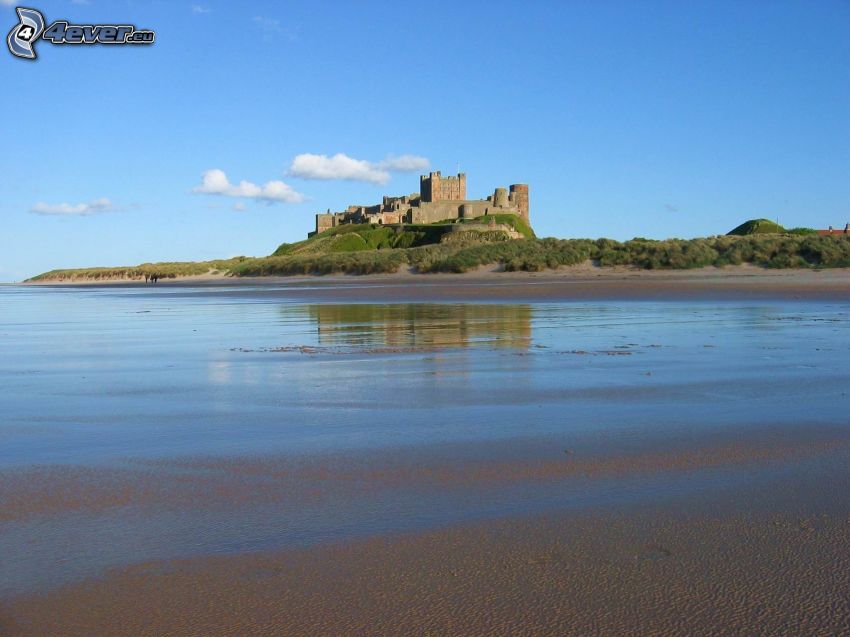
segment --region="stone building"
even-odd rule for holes
[[[460,173],[455,177],[450,176],[446,177],[442,177],[441,173],[439,171],[420,176],[420,197],[427,202],[466,200],[466,174]]]
[[[466,198],[466,174],[460,173],[456,176],[444,176],[439,171],[420,176],[420,192],[398,197],[384,196],[381,203],[369,206],[351,205],[343,211],[316,214],[316,229],[309,237],[339,225],[355,223],[396,224],[426,224],[440,221],[479,217],[496,214],[516,214],[530,224],[529,189],[527,184],[513,184],[507,189],[500,187],[485,199],[471,200]]]

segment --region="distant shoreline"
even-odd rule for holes
[[[19,284],[38,287],[89,288],[115,287],[154,290],[161,288],[207,288],[221,294],[244,294],[281,295],[344,301],[507,300],[654,299],[768,299],[772,298],[850,301],[850,268],[816,269],[767,269],[749,265],[704,268],[685,270],[647,270],[624,267],[601,267],[584,264],[542,272],[506,272],[487,266],[461,274],[440,273],[419,275],[404,268],[395,273],[359,275],[233,277],[220,274],[176,277],[153,284],[128,279],[61,281],[43,281]]]

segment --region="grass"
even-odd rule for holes
[[[349,224],[327,230],[304,241],[291,244],[281,244],[271,256],[293,256],[298,255],[340,253],[373,250],[378,250],[415,247],[439,242],[448,229],[443,225],[416,225],[406,224],[401,228],[372,224]]]
[[[304,274],[316,274],[321,275],[335,273],[358,274],[367,274],[396,272],[406,261],[406,251],[401,249],[388,249],[388,250],[327,254],[284,256],[272,256],[247,260],[233,268],[230,273],[235,276],[282,276]]]
[[[174,262],[146,263],[135,266],[115,267],[103,267],[54,270],[40,274],[27,280],[28,282],[49,281],[62,281],[131,279],[144,280],[145,275],[155,275],[163,279],[174,278],[178,276],[194,276],[212,273],[225,273],[231,271],[236,265],[249,259],[248,257],[241,256],[223,260],[214,260],[202,262]]]
[[[419,247],[440,243],[449,232],[449,227],[454,221],[448,220],[431,224],[405,224],[401,226],[387,226],[375,224],[348,224],[329,229],[304,241],[288,244],[281,244],[271,256],[287,256],[344,253],[370,250],[401,249]],[[535,238],[534,232],[524,220],[512,214],[499,214],[459,220],[460,223],[486,224],[493,218],[496,223],[510,226],[526,238]]]
[[[850,235],[824,236],[808,233],[760,233],[741,236],[729,235],[684,240],[672,239],[662,241],[639,238],[624,242],[607,239],[508,239],[503,231],[448,233],[443,241],[432,242],[447,231],[444,226],[406,226],[403,232],[384,226],[344,226],[297,244],[283,244],[272,256],[255,258],[238,257],[228,260],[193,263],[156,263],[124,268],[96,268],[76,270],[55,270],[35,277],[29,281],[66,281],[143,278],[144,274],[156,273],[163,278],[219,271],[234,276],[254,276],[339,273],[354,274],[391,273],[405,265],[421,273],[440,272],[465,272],[481,266],[498,265],[509,271],[541,271],[593,261],[601,266],[625,266],[646,269],[682,269],[747,264],[769,268],[823,268],[850,267]]]
[[[436,272],[465,272],[484,265],[501,265],[508,271],[541,271],[593,261],[602,266],[627,266],[645,269],[687,269],[715,266],[749,264],[769,268],[811,268],[850,267],[850,236],[784,235],[721,236],[686,240],[674,239],[661,241],[642,239],[620,242],[609,239],[552,239],[484,240],[455,243],[451,241],[404,250],[395,249],[345,254],[308,255],[297,257],[271,257],[248,260],[234,268],[233,274],[239,276],[277,274],[323,274],[333,272],[360,274],[379,272],[395,272],[399,266],[406,264],[423,273]]]
[[[523,237],[531,239],[535,238],[535,234],[532,228],[521,218],[512,214],[495,214],[478,217],[472,220],[462,219],[460,223],[487,223],[491,219],[495,219],[496,224],[502,224],[510,226],[516,231],[520,233]]]

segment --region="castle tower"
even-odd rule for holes
[[[529,190],[528,184],[514,184],[510,186],[510,201],[519,209],[521,217],[528,223],[530,224]]]
[[[508,207],[509,203],[508,191],[505,188],[499,187],[495,189],[493,197],[493,202],[494,206],[502,208]]]
[[[453,201],[466,200],[466,177],[465,173],[460,173],[455,177],[450,176],[446,177],[442,176],[440,171],[436,171],[425,175],[420,176],[420,197],[423,202]]]

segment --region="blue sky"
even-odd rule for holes
[[[35,63],[0,54],[4,93],[0,105],[4,150],[0,162],[0,280],[16,280],[53,268],[269,254],[281,242],[302,239],[313,226],[314,212],[417,191],[420,168],[467,172],[469,196],[484,197],[497,185],[530,184],[532,222],[539,236],[686,237],[724,233],[748,217],[778,218],[783,225],[824,227],[850,222],[850,2],[436,2],[226,2],[222,0],[127,2],[99,0],[32,3],[49,22],[61,18],[79,24],[128,23],[157,32],[153,47],[57,46],[40,41]],[[17,22],[13,4],[0,0],[2,36]]]

